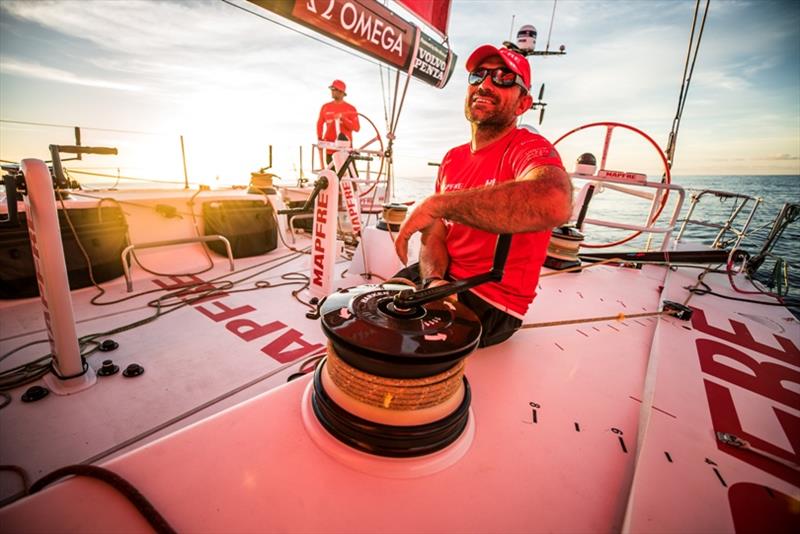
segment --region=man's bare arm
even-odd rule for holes
[[[446,245],[446,236],[447,230],[442,220],[438,220],[422,233],[421,240],[422,245],[420,251],[419,260],[420,274],[423,279],[434,277],[444,278],[446,272],[449,264],[449,257]]]
[[[513,233],[546,230],[565,223],[571,215],[572,193],[570,180],[563,170],[554,166],[541,166],[530,171],[515,181],[482,188],[446,193],[434,199],[433,211],[441,217],[492,233]]]
[[[513,233],[546,230],[564,223],[570,218],[572,207],[572,188],[569,178],[564,170],[555,166],[541,166],[531,170],[517,180],[482,188],[436,194],[428,197],[415,209],[404,223],[395,241],[395,248],[400,259],[405,263],[407,259],[407,243],[411,235],[418,231],[424,231],[439,219],[447,219],[493,233]]]

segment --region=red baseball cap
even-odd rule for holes
[[[337,89],[346,94],[346,86],[344,82],[340,80],[334,80],[329,87],[329,89]]]
[[[466,67],[467,71],[472,71],[476,68],[486,59],[492,56],[499,56],[508,68],[521,77],[526,87],[530,90],[531,84],[531,74],[529,62],[524,56],[504,47],[497,48],[491,45],[487,44],[475,49],[466,61]]]

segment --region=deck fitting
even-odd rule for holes
[[[21,400],[26,403],[33,402],[40,400],[47,396],[50,392],[50,390],[44,387],[40,386],[32,386],[22,395]]]
[[[98,350],[105,352],[113,351],[119,347],[118,343],[111,339],[106,339],[99,345]]]
[[[96,374],[103,377],[113,375],[119,372],[119,366],[115,365],[112,360],[104,360],[101,367]]]
[[[673,312],[671,315],[681,320],[685,321],[689,321],[692,317],[693,311],[690,307],[673,301],[665,300],[664,299],[663,304],[662,312]]]
[[[136,363],[130,363],[123,372],[123,376],[128,377],[135,377],[140,375],[144,373],[144,368],[140,365]]]

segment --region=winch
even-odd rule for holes
[[[327,356],[315,371],[310,401],[317,420],[328,433],[352,448],[379,456],[406,458],[428,455],[445,448],[457,440],[467,426],[470,412],[470,385],[464,373],[465,357],[477,347],[481,333],[481,325],[476,315],[464,305],[448,297],[485,282],[501,280],[511,240],[510,234],[498,238],[493,267],[489,272],[430,289],[418,290],[400,283],[388,283],[343,289],[329,295],[319,308],[323,331],[329,339]]]

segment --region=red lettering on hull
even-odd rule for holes
[[[163,289],[168,290],[174,290],[186,288],[184,291],[178,291],[175,295],[184,301],[195,305],[228,296],[228,293],[217,290],[216,286],[194,275],[187,275],[181,276],[178,275],[166,277],[174,283],[169,284],[160,280],[153,280],[154,283]],[[201,296],[206,294],[208,296]]]
[[[757,342],[745,324],[729,319],[732,331],[709,325],[704,311],[695,308],[692,319],[694,329],[718,339],[695,339],[700,366],[704,373],[724,382],[735,385],[771,401],[796,409],[800,406],[800,395],[788,385],[800,383],[800,352],[792,340],[773,334],[780,348]],[[800,418],[776,405],[762,417],[775,417],[793,450],[789,451],[743,428],[730,387],[704,378],[703,382],[714,431],[732,434],[748,443],[752,450],[727,444],[716,439],[716,445],[719,450],[743,462],[796,486],[800,486],[800,472],[767,455],[795,464],[800,463]],[[765,491],[765,486],[739,482],[730,487],[728,495],[736,530],[748,531],[752,527],[762,530],[779,514],[784,518],[791,513],[795,514],[793,520],[797,523],[797,500],[789,498],[792,502],[777,503],[772,495],[781,493],[774,490]],[[743,351],[739,347],[751,350],[773,360],[756,359]],[[774,499],[769,503],[754,503],[751,498],[767,495]]]
[[[783,350],[757,342],[744,324],[734,320],[728,319],[734,331],[728,331],[709,325],[703,310],[693,308],[692,327],[699,331],[721,339],[778,359],[794,366],[800,366],[800,350],[791,340],[775,334],[772,335],[778,342]]]
[[[702,370],[706,373],[788,406],[800,406],[800,394],[786,388],[782,382],[800,384],[800,372],[778,364],[769,362],[759,362],[738,349],[713,340],[697,339],[696,344]],[[737,362],[750,369],[753,373],[747,373],[733,367],[726,365],[714,356],[723,356]]]
[[[733,399],[728,388],[704,379],[704,383],[714,430],[733,434],[742,439],[747,441],[754,448],[798,464],[798,428],[800,428],[800,419],[773,406],[774,413],[789,438],[793,448],[793,452],[786,451],[767,441],[749,433],[742,428]],[[717,439],[717,448],[721,451],[796,486],[800,486],[800,473],[780,463],[754,452],[723,443]]]
[[[261,349],[262,352],[282,363],[287,363],[323,348],[323,344],[311,344],[302,339],[302,333],[293,329],[291,329]],[[294,344],[299,346],[289,351],[289,347]]]
[[[749,483],[737,483],[730,488],[728,495],[735,531],[739,533],[756,533],[767,532],[771,534],[788,534],[800,531],[800,501],[793,497],[775,490],[766,490],[765,486]]]
[[[289,327],[280,321],[273,321],[265,324],[261,324],[253,320],[241,317],[246,314],[257,311],[253,306],[247,305],[231,307],[219,300],[221,295],[218,293],[213,296],[202,300],[216,299],[204,306],[199,305],[193,308],[216,323],[225,323],[225,328],[244,341],[249,342]],[[323,344],[313,344],[303,339],[303,333],[291,328],[261,348],[261,352],[281,363],[287,363],[306,356],[323,348]],[[201,287],[213,288],[214,286],[195,276],[191,276],[191,282],[182,281],[177,277],[168,277],[173,281],[171,285],[159,280],[152,281],[163,289],[173,289],[199,283]],[[200,289],[192,288],[184,294],[196,293]]]

